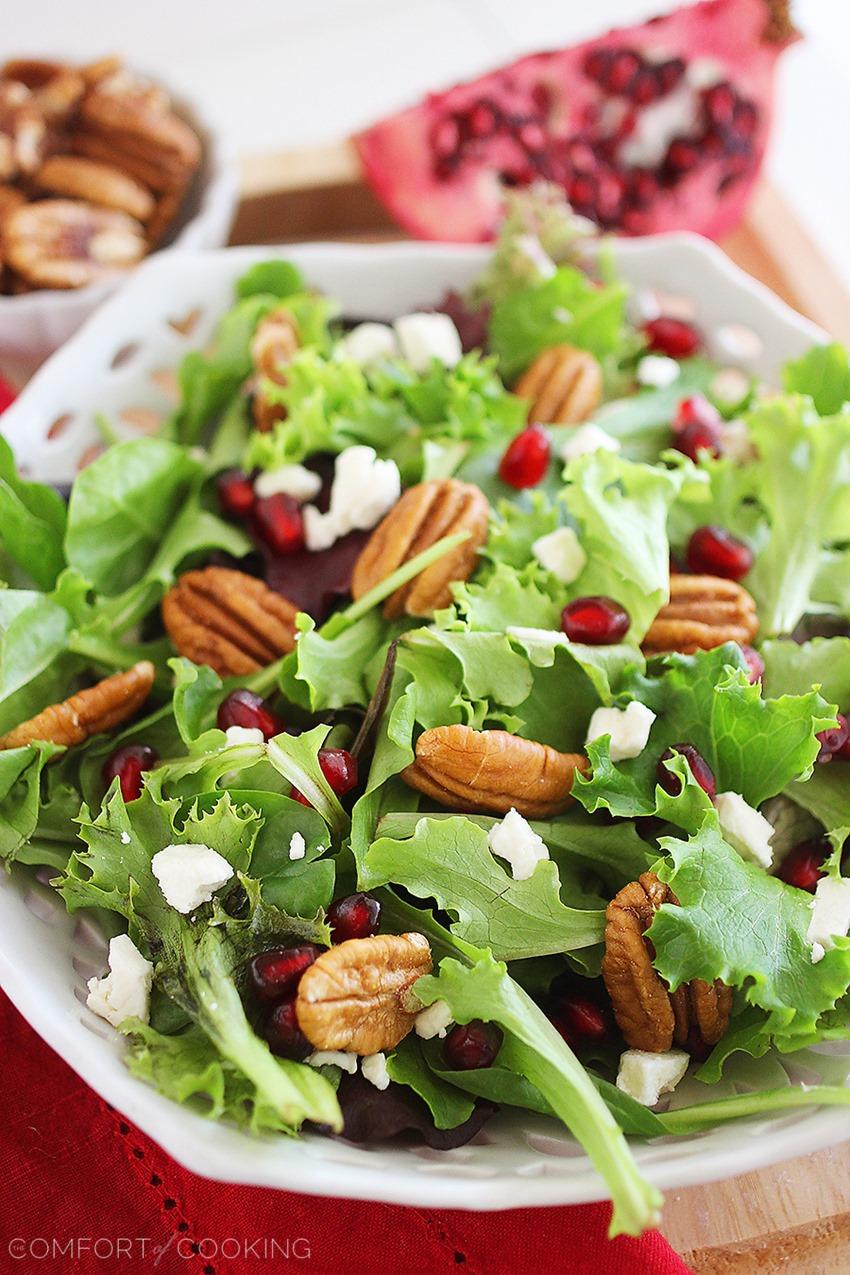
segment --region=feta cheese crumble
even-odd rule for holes
[[[657,715],[641,702],[633,701],[624,710],[613,707],[601,707],[595,710],[590,720],[586,740],[586,745],[605,735],[610,735],[610,756],[612,761],[616,762],[637,757],[646,746],[652,725]]]
[[[770,842],[775,829],[762,814],[750,806],[740,794],[732,792],[717,793],[714,803],[718,813],[721,830],[725,839],[745,861],[752,862],[765,869],[769,868],[773,861],[773,852]]]
[[[216,851],[203,844],[186,843],[169,845],[155,854],[151,861],[151,869],[168,904],[183,914],[188,914],[201,904],[210,901],[214,893],[233,877],[234,870],[230,863]]]
[[[657,1104],[662,1094],[671,1092],[685,1075],[690,1061],[689,1053],[678,1050],[656,1053],[639,1050],[627,1050],[621,1055],[616,1083],[619,1089],[644,1106],[652,1107]]]
[[[318,1068],[327,1065],[336,1066],[353,1075],[357,1069],[358,1055],[352,1052],[338,1051],[317,1051],[307,1056],[306,1061],[311,1067]]]
[[[361,1072],[364,1078],[379,1090],[385,1090],[389,1087],[390,1079],[386,1063],[386,1057],[384,1053],[380,1052],[375,1054],[363,1057],[361,1063]]]
[[[579,541],[575,531],[568,527],[561,527],[536,539],[532,545],[532,553],[539,563],[553,574],[561,583],[569,584],[576,580],[587,564],[587,556]]]
[[[431,1039],[435,1037],[444,1038],[447,1030],[453,1021],[453,1014],[447,1002],[443,1000],[436,1000],[429,1006],[418,1013],[414,1021],[414,1028],[416,1035],[425,1040]]]
[[[322,513],[313,505],[304,506],[304,525],[307,548],[312,551],[329,548],[337,539],[355,529],[368,530],[375,526],[397,501],[401,493],[400,473],[394,461],[378,459],[374,448],[363,445],[355,445],[344,450],[336,459],[328,512]]]
[[[88,980],[87,1006],[112,1025],[118,1027],[126,1018],[137,1018],[146,1023],[149,1018],[149,1006],[154,967],[139,951],[128,935],[123,934],[110,939],[108,957],[109,974],[101,978],[94,977]]]
[[[265,737],[258,727],[250,728],[237,725],[232,725],[225,730],[226,747],[248,744],[265,744]]]
[[[656,388],[665,388],[677,380],[680,374],[680,366],[677,360],[661,355],[650,354],[643,357],[639,360],[636,370],[636,378],[640,385]]]
[[[620,442],[597,424],[590,423],[574,429],[567,440],[562,446],[559,453],[562,460],[567,463],[583,455],[602,450],[614,452],[619,452],[621,448]]]
[[[447,315],[439,313],[412,313],[397,319],[394,325],[403,356],[410,364],[414,371],[421,373],[429,371],[433,358],[448,368],[454,367],[462,358],[462,347],[458,330],[453,322]]]
[[[129,845],[131,841],[130,834],[126,831],[122,831],[120,838],[121,843],[124,845]]]
[[[260,498],[266,498],[276,494],[286,494],[301,504],[316,497],[321,489],[322,481],[319,475],[299,464],[287,464],[259,475],[254,482],[254,492]]]
[[[807,933],[807,941],[812,945],[811,958],[813,963],[819,962],[828,950],[834,947],[833,939],[838,936],[846,936],[850,927],[850,880],[825,877],[819,880],[810,906],[812,914]]]
[[[304,837],[300,832],[296,831],[291,836],[289,847],[289,860],[299,860],[304,858],[306,853],[306,845]]]
[[[514,880],[525,880],[532,876],[539,861],[549,858],[548,850],[544,841],[530,826],[523,816],[512,807],[506,816],[489,830],[488,845],[491,853],[508,861]]]
[[[361,367],[367,367],[382,360],[396,358],[399,354],[399,344],[395,333],[390,325],[374,322],[366,322],[358,325],[343,337],[339,343],[338,349],[344,357],[356,363]]]

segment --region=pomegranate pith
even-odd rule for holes
[[[721,527],[709,525],[699,528],[692,534],[687,547],[687,563],[690,571],[696,574],[705,574],[740,582],[748,573],[753,566],[753,554],[748,546]]]
[[[298,1061],[304,1060],[313,1051],[313,1047],[301,1031],[295,1011],[295,993],[291,993],[273,1004],[262,1026],[262,1033],[272,1052],[278,1056]]]
[[[548,469],[551,448],[548,435],[545,430],[538,425],[530,425],[516,436],[507,447],[499,466],[499,476],[506,483],[519,490],[535,486],[541,482]]]
[[[109,786],[117,775],[121,792],[124,803],[136,800],[141,795],[143,773],[153,768],[159,759],[154,749],[146,745],[138,744],[128,744],[115,750],[106,761],[103,768],[103,781]]]
[[[281,718],[273,711],[262,697],[246,688],[237,688],[226,696],[219,706],[217,714],[217,726],[224,731],[233,726],[261,730],[265,739],[270,739],[284,730],[284,724]]]
[[[499,1051],[504,1035],[496,1025],[473,1019],[469,1024],[459,1024],[452,1028],[443,1042],[443,1054],[447,1067],[452,1070],[475,1070],[491,1066]]]
[[[650,350],[678,360],[692,356],[700,349],[702,342],[700,334],[694,326],[684,320],[667,316],[660,316],[645,323],[643,330]]]
[[[249,964],[247,974],[247,985],[256,998],[265,1002],[272,1002],[295,990],[302,974],[316,959],[321,953],[322,949],[310,943],[293,947],[269,949],[254,956]]]
[[[358,759],[345,749],[320,749],[318,755],[319,766],[332,791],[339,797],[344,796],[356,786],[358,781]],[[301,792],[293,787],[289,795],[294,799],[307,807],[311,804]]]
[[[380,923],[381,907],[379,900],[364,892],[359,892],[331,903],[327,913],[327,920],[330,927],[334,943],[340,943],[350,939],[369,937],[376,933]]]
[[[669,770],[665,763],[677,755],[683,756],[695,780],[712,801],[717,793],[716,779],[712,770],[699,751],[690,743],[678,743],[667,749],[660,758],[656,772],[657,781],[664,791],[674,797],[679,795],[682,789],[682,784],[679,776]]]
[[[298,503],[290,496],[282,492],[257,500],[254,509],[255,524],[258,536],[276,553],[284,555],[300,551],[304,546],[304,532],[303,517]]]
[[[770,127],[774,70],[778,55],[795,37],[785,0],[709,0],[565,49],[530,55],[468,83],[450,89],[381,122],[355,139],[366,176],[389,210],[415,237],[472,242],[490,239],[500,219],[505,189],[545,179],[564,190],[576,210],[606,227],[637,234],[689,228],[719,239],[740,220],[760,168]]]
[[[604,596],[596,595],[575,599],[562,610],[561,629],[571,641],[591,645],[609,645],[621,641],[627,633],[631,622],[628,612],[617,601]]]

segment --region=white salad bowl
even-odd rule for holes
[[[34,1028],[86,1082],[189,1169],[215,1179],[314,1193],[417,1205],[490,1209],[576,1203],[605,1197],[605,1187],[580,1147],[559,1124],[531,1114],[503,1111],[469,1145],[444,1153],[421,1147],[361,1147],[320,1137],[257,1139],[173,1103],[124,1070],[121,1037],[85,1007],[85,979],[105,967],[103,940],[88,920],[67,915],[61,900],[44,883],[53,873],[16,869],[0,878],[0,984]],[[187,349],[204,344],[232,298],[233,282],[254,262],[276,254],[268,247],[160,254],[143,266],[42,369],[1,421],[21,464],[34,477],[56,483],[68,483],[98,437],[93,418],[101,412],[126,436],[170,410],[169,374]],[[745,325],[760,336],[763,348],[748,366],[771,382],[783,361],[796,356],[824,335],[730,263],[718,248],[691,235],[677,235],[615,244],[614,252],[621,274],[638,289],[652,288],[693,298],[697,321],[709,337],[725,324]],[[300,266],[310,282],[340,299],[346,315],[386,318],[436,300],[447,287],[463,287],[479,271],[488,250],[414,244],[355,246],[333,244],[277,249]],[[850,1137],[850,1111],[802,1107],[775,1116],[746,1118],[686,1137],[632,1143],[645,1177],[663,1189],[703,1183],[812,1151]],[[710,1089],[688,1080],[674,1094],[675,1106],[784,1082],[845,1084],[850,1076],[850,1054],[826,1048],[756,1061],[739,1055],[721,1084]]]

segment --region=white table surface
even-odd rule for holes
[[[274,151],[333,140],[434,88],[446,85],[540,47],[555,47],[610,26],[638,20],[673,4],[655,0],[465,0],[177,0],[28,0],[14,5],[14,20],[3,24],[0,49],[5,54],[50,50],[84,58],[115,50],[206,104],[240,152]],[[776,131],[770,162],[771,176],[850,285],[850,185],[847,134],[850,123],[850,4],[845,0],[793,0],[795,18],[808,37],[783,57]]]

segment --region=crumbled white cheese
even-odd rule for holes
[[[396,358],[399,353],[399,347],[395,332],[389,325],[375,322],[365,322],[356,326],[340,340],[338,348],[343,357],[352,361],[364,368],[382,360]]]
[[[664,388],[672,384],[680,375],[680,365],[678,361],[663,355],[655,354],[648,354],[640,359],[636,368],[636,378],[640,385],[656,388]]]
[[[354,1053],[341,1051],[316,1051],[307,1057],[306,1061],[311,1067],[318,1068],[327,1065],[336,1066],[353,1075],[357,1069],[358,1055]]]
[[[625,709],[610,707],[601,707],[595,710],[590,720],[586,740],[586,745],[605,735],[610,735],[610,756],[612,761],[616,762],[637,757],[646,746],[652,725],[657,715],[645,705],[633,700]]]
[[[441,1038],[445,1037],[447,1029],[453,1021],[453,1014],[447,1002],[441,999],[435,1001],[429,1006],[418,1013],[414,1021],[414,1028],[416,1035],[423,1039]]]
[[[401,492],[400,473],[394,461],[378,459],[374,448],[355,444],[337,456],[328,512],[323,514],[311,504],[304,507],[305,538],[308,549],[312,551],[328,548],[340,537],[355,529],[371,530],[398,500]]]
[[[390,1077],[387,1069],[385,1053],[380,1052],[375,1054],[363,1057],[361,1063],[361,1072],[364,1078],[380,1090],[386,1090],[390,1083]]]
[[[834,945],[833,939],[838,936],[846,936],[850,927],[850,879],[823,877],[818,882],[810,906],[812,914],[807,933],[807,941],[812,944],[811,961],[816,964]]]
[[[237,725],[232,725],[225,730],[226,747],[249,744],[262,744],[266,741],[262,730],[256,727],[244,727]]]
[[[130,834],[126,831],[122,831],[120,838],[122,844],[126,845],[130,844],[131,840]]]
[[[751,378],[739,368],[727,367],[718,371],[711,380],[709,388],[711,395],[725,404],[734,405],[740,403],[750,389]]]
[[[743,463],[751,461],[756,457],[756,449],[753,443],[746,423],[740,419],[734,419],[720,424],[719,431],[722,450],[723,455],[736,462]]]
[[[716,357],[738,364],[753,363],[764,351],[764,342],[755,330],[745,325],[732,323],[719,326],[712,334],[712,346]]]
[[[539,563],[564,584],[569,584],[576,580],[587,564],[587,556],[579,541],[575,531],[569,527],[560,527],[538,538],[532,543],[532,553]]]
[[[714,803],[718,813],[721,830],[725,839],[739,854],[744,859],[766,869],[772,865],[773,851],[770,844],[775,829],[762,814],[750,806],[739,793],[723,792],[716,795]]]
[[[538,862],[549,858],[548,850],[544,841],[515,809],[511,808],[507,815],[490,829],[488,836],[488,845],[492,854],[508,860],[514,880],[525,880],[532,876]]]
[[[137,1018],[144,1022],[149,1020],[149,1005],[153,974],[153,966],[139,951],[128,935],[123,934],[110,939],[108,957],[109,973],[101,978],[91,978],[88,982],[87,1006],[97,1014],[117,1028],[126,1018]]]
[[[589,423],[572,430],[567,440],[560,449],[560,457],[566,464],[580,456],[602,450],[614,452],[619,452],[621,447],[620,442],[597,424]]]
[[[656,1105],[661,1095],[672,1091],[685,1075],[690,1061],[689,1053],[678,1050],[656,1053],[639,1050],[627,1050],[621,1055],[616,1083],[619,1089],[644,1106],[651,1107]]]
[[[322,481],[319,475],[299,464],[288,464],[260,474],[254,482],[254,491],[259,498],[266,498],[276,494],[287,494],[300,504],[315,498],[321,489]]]
[[[453,322],[447,315],[439,313],[412,313],[397,319],[394,325],[403,356],[410,364],[414,371],[421,373],[428,372],[434,358],[446,367],[454,367],[462,358],[462,347],[458,330]]]
[[[306,845],[304,837],[300,832],[296,831],[291,836],[289,847],[289,860],[299,860],[304,858],[306,853]]]
[[[233,877],[234,870],[230,863],[216,851],[203,844],[186,843],[169,845],[155,854],[151,861],[151,869],[167,902],[179,912],[188,914],[203,903],[210,901],[214,893]]]

